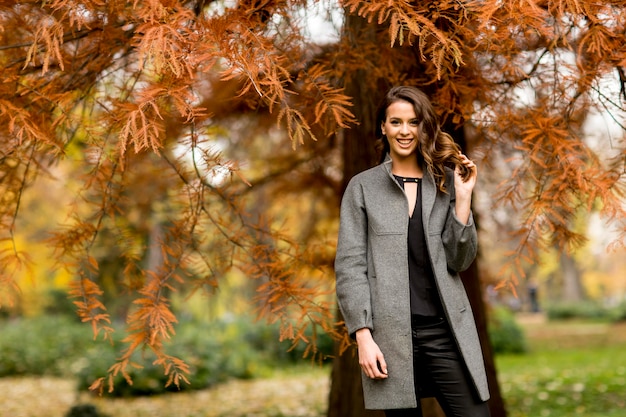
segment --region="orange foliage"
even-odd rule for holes
[[[338,132],[357,123],[343,84],[368,73],[366,92],[382,85],[405,83],[421,86],[430,93],[445,123],[471,127],[473,149],[489,158],[503,148],[511,157],[512,174],[502,182],[497,201],[515,206],[522,216],[501,284],[513,286],[524,273],[524,263],[533,262],[542,248],[556,244],[564,248],[579,245],[584,238],[573,231],[572,221],[579,207],[597,207],[619,224],[624,242],[625,147],[623,137],[604,147],[606,154],[599,154],[584,141],[583,124],[591,112],[603,111],[623,126],[626,103],[626,4],[619,1],[460,1],[410,2],[399,0],[341,1],[352,29],[373,32],[375,37],[345,32],[338,41],[319,46],[305,36],[304,23],[295,16],[308,4],[302,0],[240,1],[231,5],[203,0],[97,1],[58,0],[0,3],[0,196],[0,239],[10,245],[0,248],[0,286],[14,288],[13,273],[26,260],[13,241],[15,219],[20,215],[20,197],[37,176],[69,158],[81,166],[77,178],[81,188],[68,212],[68,225],[53,232],[49,241],[58,251],[58,262],[77,276],[70,291],[82,320],[92,323],[95,336],[109,337],[112,330],[98,281],[97,241],[112,229],[123,268],[123,282],[136,297],[128,321],[126,350],[93,389],[101,389],[119,373],[127,378],[132,352],[148,346],[175,385],[186,380],[187,367],[182,360],[166,355],[162,342],[174,335],[176,320],[166,294],[183,286],[215,288],[226,271],[237,268],[258,281],[259,314],[282,324],[282,338],[312,344],[303,332],[309,325],[343,338],[342,350],[350,342],[345,334],[336,334],[331,298],[305,278],[328,268],[332,256],[314,256],[315,249],[296,237],[277,231],[270,219],[257,215],[245,199],[249,189],[275,183],[272,192],[278,194],[309,186],[317,196],[333,195],[328,204],[336,204],[340,186],[327,169],[337,168]],[[236,161],[230,161],[210,146],[222,122],[240,114],[259,118],[260,129],[270,130],[262,119],[276,122],[297,152],[267,164],[266,175],[246,180]],[[128,217],[132,215],[144,233],[159,225],[163,232],[150,248],[138,248]],[[222,186],[209,177],[215,169],[227,170],[232,181]],[[156,221],[152,201],[167,201],[166,220]],[[276,179],[297,171],[301,181],[296,185]],[[162,261],[151,264],[145,260],[150,250]]]

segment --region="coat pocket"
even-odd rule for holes
[[[390,214],[381,213],[383,214],[372,215],[368,217],[368,222],[370,230],[376,235],[380,236],[387,235],[400,235],[406,233],[408,225],[408,215],[406,219],[393,218]]]

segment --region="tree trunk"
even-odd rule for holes
[[[560,256],[562,287],[562,300],[568,302],[576,302],[585,300],[585,295],[581,280],[581,272],[576,261],[572,256],[565,252],[562,252]]]

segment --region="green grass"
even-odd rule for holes
[[[529,353],[522,355],[501,355],[496,358],[499,382],[507,407],[509,417],[570,417],[574,416],[595,417],[626,417],[626,349],[625,326],[612,326],[600,323],[560,323],[535,323],[525,326],[531,348]]]

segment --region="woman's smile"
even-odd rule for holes
[[[406,145],[410,145],[413,140],[413,138],[396,138],[396,141],[400,144],[406,146]]]

